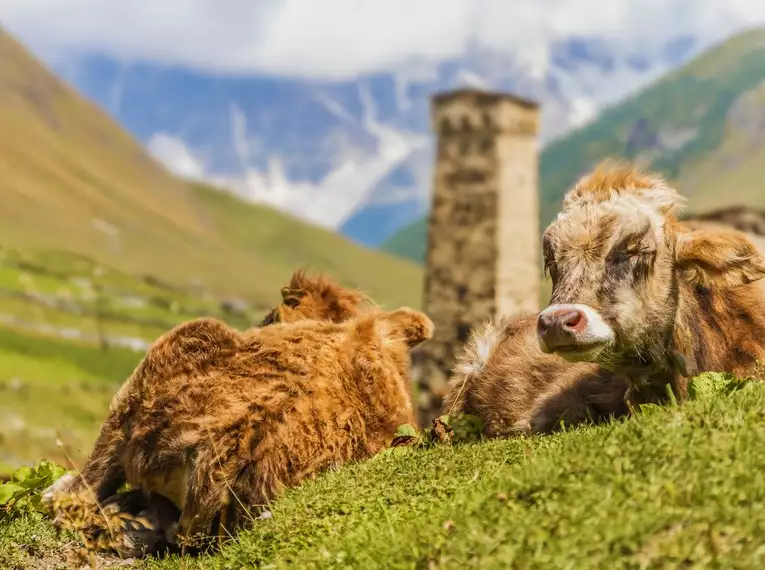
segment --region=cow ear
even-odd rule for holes
[[[281,290],[281,294],[283,302],[286,305],[293,308],[297,307],[299,304],[301,299],[307,294],[305,290],[301,289],[294,288],[288,287],[283,287]]]
[[[377,318],[379,323],[384,323],[384,333],[394,338],[403,338],[409,347],[413,348],[427,340],[432,338],[434,330],[434,326],[431,320],[425,313],[406,307],[380,313]]]
[[[705,286],[734,287],[750,283],[765,277],[765,257],[747,237],[744,233],[737,230],[724,228],[726,229],[703,229],[679,234],[676,249],[676,262],[687,278],[692,284]]]

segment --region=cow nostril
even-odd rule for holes
[[[582,319],[582,313],[578,312],[571,312],[563,319],[563,323],[564,327],[569,328],[576,328],[580,323]]]

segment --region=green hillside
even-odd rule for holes
[[[559,208],[563,194],[576,179],[604,157],[613,156],[650,162],[650,166],[668,175],[689,198],[689,210],[698,212],[735,203],[755,207],[765,207],[765,191],[761,182],[765,177],[765,29],[744,33],[712,48],[685,66],[600,114],[594,122],[546,146],[540,160],[540,204],[542,228],[547,225]],[[404,228],[384,245],[384,250],[421,262],[424,258],[426,235],[425,219]]]

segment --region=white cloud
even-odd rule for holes
[[[149,153],[159,162],[171,172],[181,177],[189,179],[203,179],[205,170],[203,165],[199,159],[195,157],[188,147],[182,140],[165,133],[156,133],[149,140],[147,146]]]
[[[460,53],[471,38],[500,49],[542,54],[550,38],[584,34],[613,37],[644,49],[681,33],[691,33],[711,42],[739,29],[765,22],[765,2],[758,0],[274,0],[5,0],[0,5],[0,20],[13,32],[47,58],[87,51],[105,52],[127,60],[157,61],[228,73],[261,73],[328,78],[342,78],[423,61],[441,60]]]
[[[267,170],[261,171],[252,166],[246,166],[243,177],[223,176],[208,174],[210,180],[235,192],[253,201],[268,204],[284,211],[289,211],[303,219],[328,228],[338,228],[380,181],[415,152],[427,145],[429,137],[387,126],[378,121],[374,102],[365,88],[360,86],[360,98],[365,111],[360,125],[377,140],[375,153],[365,153],[352,145],[344,146],[337,144],[338,164],[316,183],[302,180],[290,180],[280,158],[276,156],[269,157]],[[336,102],[325,98],[324,103],[330,108],[339,107]],[[247,137],[245,124],[239,137]]]

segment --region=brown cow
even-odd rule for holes
[[[235,533],[262,507],[288,487],[294,486],[330,467],[370,457],[390,444],[400,424],[417,424],[411,397],[409,350],[432,336],[432,322],[422,313],[404,308],[391,311],[376,310],[340,323],[307,320],[258,328],[240,333],[213,319],[199,319],[183,324],[159,339],[115,402],[109,418],[108,442],[99,441],[91,461],[99,467],[85,469],[96,498],[110,497],[122,483],[169,498],[181,511],[177,540],[211,536],[217,526],[219,533]]]
[[[560,421],[569,426],[588,421],[598,422],[608,418],[626,415],[630,409],[625,399],[629,385],[626,375],[610,372],[592,362],[570,362],[557,355],[542,352],[536,335],[537,315],[525,314],[490,320],[475,329],[458,356],[450,379],[449,390],[443,404],[443,413],[452,414],[468,413],[478,416],[485,425],[484,434],[490,437],[549,432],[558,427]],[[696,230],[727,231],[731,226],[749,233],[748,237],[765,252],[760,234],[765,234],[765,214],[739,208],[730,208],[706,214],[687,216],[678,227],[684,233]],[[625,175],[631,172],[637,174],[634,168],[622,166],[618,169]],[[634,403],[640,403],[641,399],[635,398]],[[764,222],[758,226],[755,221]]]
[[[571,362],[590,362],[629,377],[632,396],[639,401],[662,401],[667,383],[678,398],[683,398],[688,376],[703,371],[721,371],[748,376],[761,360],[765,360],[765,281],[765,259],[744,233],[725,227],[685,226],[674,217],[684,200],[659,174],[641,171],[632,165],[607,161],[577,183],[565,196],[562,213],[545,230],[543,240],[545,267],[553,281],[550,305],[540,313],[536,326],[541,351],[559,355]]]
[[[308,276],[303,269],[293,272],[289,285],[281,288],[282,301],[267,314],[259,326],[266,326],[278,323],[292,323],[304,320],[314,320],[340,323],[363,313],[366,309],[374,306],[371,300],[359,291],[342,287],[323,274]],[[209,356],[207,352],[197,354],[186,351],[184,346],[168,341],[168,335],[157,341],[149,350],[143,361],[114,397],[111,410],[121,401],[122,395],[131,384],[151,382],[154,374],[165,374],[164,370],[176,368],[181,360],[187,367],[193,367],[197,361],[202,362]],[[113,438],[119,435],[110,435],[114,429],[107,420],[103,426],[101,435],[89,459],[82,471],[82,477],[76,479],[71,491],[82,485],[92,485],[98,480],[101,490],[97,498],[102,501],[114,493],[120,484],[106,484],[111,477],[109,473],[119,468],[105,464],[107,453],[102,460],[100,450],[103,445],[111,448]],[[210,319],[201,319],[200,322],[215,323],[222,330],[230,330],[224,323]],[[61,488],[70,479],[64,479],[58,484]],[[171,334],[170,339],[180,338]]]
[[[54,499],[87,495],[86,499],[96,499],[100,506],[92,500],[75,500],[66,511],[59,509],[57,523],[63,526],[82,530],[93,546],[111,547],[129,556],[162,548],[168,541],[168,528],[177,521],[180,510],[154,489],[115,494],[126,478],[125,454],[115,452],[126,447],[125,414],[146,399],[145,394],[155,389],[188,390],[198,375],[208,374],[212,366],[235,346],[241,346],[248,337],[257,337],[257,329],[241,333],[214,319],[197,319],[175,328],[152,346],[139,366],[116,395],[93,451],[80,474],[63,476],[44,493],[44,502],[54,511]],[[307,276],[304,271],[298,271],[292,276],[289,286],[282,288],[282,303],[271,311],[261,325],[269,329],[279,323],[309,324],[313,321],[339,324],[363,316],[376,308],[368,298],[358,291],[341,287],[325,276]],[[157,418],[167,411],[156,410]],[[184,375],[193,379],[184,384]],[[70,520],[74,511],[76,520]],[[408,415],[404,423],[411,422]]]

